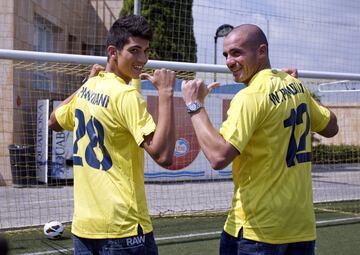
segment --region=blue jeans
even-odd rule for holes
[[[138,235],[124,238],[106,239],[90,239],[78,237],[73,234],[74,252],[75,255],[158,255],[158,251],[153,234],[153,231],[147,234],[143,234],[141,228],[139,228]]]
[[[281,244],[271,244],[250,240],[243,238],[243,233],[242,228],[239,233],[237,238],[230,235],[223,231],[221,235],[220,246],[220,255],[315,255],[315,241],[299,242],[295,243]]]

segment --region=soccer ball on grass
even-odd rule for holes
[[[59,239],[63,233],[64,229],[64,227],[62,223],[58,221],[48,221],[44,226],[44,227],[43,231],[46,237],[50,239]]]

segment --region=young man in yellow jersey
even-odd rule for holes
[[[213,126],[203,105],[205,97],[216,84],[206,87],[202,80],[183,81],[182,92],[201,148],[214,169],[221,169],[232,163],[233,181],[235,185],[231,208],[221,236],[220,247],[220,255],[270,254],[277,255],[314,255],[316,231],[312,194],[311,161],[311,131],[326,137],[337,135],[338,129],[336,117],[331,111],[317,103],[299,80],[284,72],[271,69],[268,53],[268,45],[266,37],[261,29],[255,25],[245,24],[235,28],[225,37],[223,54],[235,81],[245,83],[246,87],[236,94],[231,102],[226,121],[222,125],[219,133]]]
[[[91,78],[57,108],[50,116],[49,127],[57,131],[64,129],[73,131],[74,143],[73,151],[74,173],[74,212],[72,224],[72,230],[74,242],[74,254],[129,254],[148,255],[158,254],[152,231],[153,230],[146,203],[144,183],[144,148],[159,165],[166,166],[171,164],[175,143],[173,104],[173,91],[176,79],[175,72],[163,69],[155,71],[153,76],[148,76],[158,91],[159,101],[157,125],[154,122],[152,116],[148,113],[144,99],[136,89],[128,84],[131,79],[139,78],[143,68],[148,59],[149,44],[152,38],[152,32],[147,21],[142,16],[130,15],[118,19],[112,26],[107,37],[107,51],[108,61],[104,71]]]

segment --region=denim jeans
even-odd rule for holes
[[[75,255],[158,255],[158,251],[153,234],[153,231],[147,234],[143,234],[141,228],[139,228],[138,235],[124,238],[106,239],[90,239],[78,237],[73,234],[74,252]]]
[[[299,242],[295,243],[281,244],[271,244],[250,240],[243,238],[243,233],[242,228],[239,233],[237,238],[230,235],[223,231],[221,235],[220,246],[220,255],[315,255],[315,241]]]

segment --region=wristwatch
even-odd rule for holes
[[[187,111],[189,113],[194,113],[196,112],[204,106],[200,103],[196,101],[195,102],[191,102],[186,105]]]

